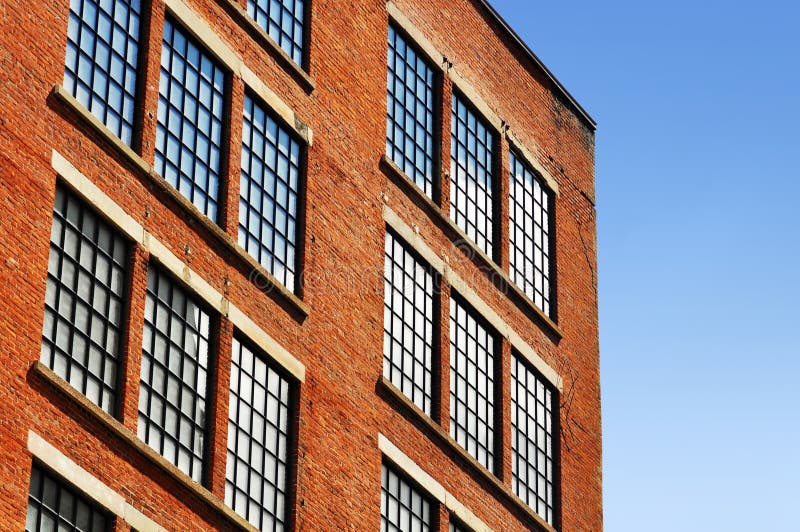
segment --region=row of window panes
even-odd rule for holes
[[[225,109],[230,89],[229,74],[208,51],[168,16],[164,21],[159,82],[154,169],[202,213],[216,223],[220,210],[221,174],[226,151],[223,146]],[[302,151],[298,140],[255,98],[248,93],[244,103],[238,235],[238,244],[291,291],[295,290],[298,205]],[[134,112],[137,102],[137,72],[141,9],[140,0],[71,0],[64,82],[65,89],[125,143],[132,146],[135,125]],[[296,61],[300,61],[303,43],[304,0],[249,0],[248,12]]]
[[[436,133],[434,69],[399,30],[390,25],[389,30],[387,65],[387,117],[386,154],[431,200],[435,184]],[[450,143],[450,217],[481,250],[492,258],[495,245],[496,208],[494,179],[496,164],[496,134],[484,118],[457,92],[452,99]],[[552,316],[550,251],[552,195],[539,175],[512,150],[510,157],[509,232],[511,255],[510,272],[512,281],[548,316]]]
[[[384,300],[384,376],[429,417],[432,410],[434,359],[433,339],[435,333],[434,284],[436,279],[429,266],[421,261],[410,248],[391,231],[387,231],[385,241]],[[496,469],[495,400],[496,353],[500,343],[497,335],[472,308],[455,296],[450,299],[449,319],[449,424],[451,437],[490,472]],[[553,478],[554,458],[553,426],[555,394],[549,384],[515,352],[512,357],[511,386],[513,485],[515,493],[552,525],[554,510]]]
[[[112,416],[118,411],[122,349],[124,296],[129,274],[129,243],[115,233],[113,228],[60,183],[56,190],[48,269],[41,362]],[[152,263],[148,269],[144,317],[137,431],[140,438],[194,480],[203,483],[207,452],[209,365],[214,356],[210,342],[218,320],[170,275]],[[251,347],[236,334],[233,341],[230,389],[225,503],[261,530],[283,530],[285,524],[293,384],[264,354]]]

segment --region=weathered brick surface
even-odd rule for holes
[[[229,528],[231,523],[29,370],[40,351],[49,237],[56,177],[49,160],[55,148],[132,216],[299,359],[308,370],[299,394],[294,516],[296,530],[376,530],[379,525],[381,457],[376,438],[381,431],[486,523],[498,530],[524,529],[519,512],[487,491],[486,481],[375,391],[382,367],[384,202],[420,232],[421,237],[565,379],[561,400],[561,529],[572,532],[602,531],[600,404],[597,317],[593,131],[474,0],[396,0],[397,5],[446,57],[558,181],[561,194],[555,202],[558,322],[565,336],[556,344],[524,309],[498,290],[480,264],[456,246],[431,213],[379,168],[384,149],[387,14],[384,1],[311,0],[308,70],[317,87],[309,91],[238,23],[221,1],[186,0],[244,60],[246,64],[314,130],[314,144],[308,149],[305,225],[300,244],[304,273],[302,297],[312,310],[305,319],[280,297],[264,293],[207,229],[162,192],[96,132],[50,95],[54,85],[62,82],[68,10],[67,0],[32,2],[5,0],[0,7],[0,196],[0,412],[0,530],[23,529],[31,458],[25,447],[28,429],[34,430],[154,520],[174,530]],[[141,333],[147,253],[138,247],[132,256],[133,278],[125,400],[121,420],[135,431]],[[153,163],[163,3],[153,0],[145,71],[140,156]],[[232,94],[229,161],[230,193],[238,193],[243,81],[231,76]],[[224,495],[225,417],[214,422],[211,492]],[[215,404],[217,415],[226,417],[229,368],[221,366]],[[234,195],[224,213],[224,229],[235,238],[238,202]],[[510,487],[510,437],[505,434],[501,476]],[[443,170],[449,170],[449,132],[442,142]],[[445,79],[445,98],[440,108],[449,114],[450,81]],[[232,325],[224,319],[223,341],[230,342]],[[500,264],[507,265],[508,245],[501,245]],[[507,366],[510,351],[505,345],[501,358]],[[509,393],[504,389],[501,403],[508,409]],[[501,418],[506,432],[511,419],[505,412]],[[229,365],[229,346],[219,360]],[[447,349],[446,331],[438,344]],[[446,389],[435,396],[448,400]]]

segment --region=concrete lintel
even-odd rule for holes
[[[436,271],[443,276],[444,280],[481,315],[500,334],[507,338],[513,347],[533,365],[546,379],[560,391],[563,391],[563,380],[557,372],[543,360],[529,344],[509,325],[456,273],[425,243],[419,235],[394,212],[391,208],[384,204],[383,209],[383,220]]]
[[[515,151],[523,158],[525,162],[532,166],[534,171],[539,174],[556,196],[560,195],[559,185],[555,178],[549,173],[539,161],[538,157],[533,154],[522,142],[512,130],[506,130],[506,136],[511,146],[511,149]]]
[[[130,504],[121,496],[77,464],[33,431],[28,431],[27,447],[34,457],[78,489],[100,506],[127,522],[133,529],[145,532],[166,532],[166,530]]]
[[[474,530],[483,532],[492,530],[464,505],[460,502],[439,483],[404,453],[386,437],[379,433],[378,437],[379,451],[405,474],[436,500],[443,505],[467,526]]]
[[[252,90],[300,136],[310,147],[312,143],[312,131],[287,104],[280,99],[243,61],[236,51],[226,44],[203,18],[193,10],[182,0],[166,0],[165,5],[175,18],[190,32],[235,75],[241,78],[248,87]]]
[[[174,276],[181,280],[198,296],[216,311],[225,316],[247,337],[265,350],[268,355],[281,365],[301,382],[305,381],[305,366],[234,305],[229,302],[224,296],[162,243],[146,230],[109,197],[59,153],[53,149],[51,163],[53,168],[71,188],[113,225],[119,228],[126,237],[144,247],[156,261]]]

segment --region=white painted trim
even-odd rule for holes
[[[229,301],[218,291],[136,221],[59,153],[53,149],[51,165],[61,178],[87,202],[130,239],[140,244],[167,270],[182,281],[198,296],[216,311],[230,320],[234,326],[301,382],[305,381],[305,366],[268,334],[259,327],[239,309]]]
[[[405,474],[423,489],[432,497],[442,504],[465,525],[476,531],[482,532],[493,530],[484,523],[463,504],[459,501],[431,476],[405,454],[386,437],[379,433],[378,438],[379,451]]]
[[[557,196],[559,195],[559,188],[556,180],[543,166],[530,150],[525,147],[517,135],[511,131],[507,121],[503,120],[480,96],[474,87],[458,70],[447,56],[440,52],[397,6],[392,0],[387,0],[386,7],[389,16],[393,23],[407,33],[415,45],[427,56],[430,61],[442,69],[463,96],[485,119],[489,121],[496,131],[506,135],[520,153],[540,174]]]
[[[28,434],[27,447],[34,457],[87,496],[100,506],[122,519],[134,529],[144,532],[166,532],[166,530],[134,507],[121,496],[66,456],[36,433],[29,430]]]
[[[312,145],[313,135],[311,130],[286,103],[282,100],[246,65],[236,51],[226,44],[203,18],[192,9],[182,0],[165,0],[166,7],[186,29],[202,42],[203,46],[207,49],[221,61],[252,90],[302,138],[308,145]]]
[[[517,332],[509,325],[457,274],[426,244],[415,230],[407,224],[393,211],[385,204],[383,210],[384,221],[436,271],[443,276],[444,280],[500,334],[507,338],[515,350],[529,361],[548,381],[560,391],[563,391],[563,380],[556,371],[543,360],[529,344],[525,342]]]

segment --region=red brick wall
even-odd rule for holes
[[[264,293],[248,279],[248,272],[216,239],[71,111],[50,94],[63,78],[68,2],[5,0],[0,8],[0,196],[0,454],[0,530],[23,528],[31,459],[25,445],[30,428],[167,529],[228,528],[231,523],[33,372],[30,365],[39,358],[49,237],[56,175],[49,162],[55,148],[149,231],[307,366],[307,379],[300,390],[295,510],[297,530],[376,530],[379,526],[381,456],[376,437],[382,432],[487,524],[500,531],[526,528],[514,506],[490,493],[471,467],[375,391],[382,369],[384,201],[404,220],[419,227],[421,237],[438,255],[449,257],[451,267],[565,379],[561,399],[561,483],[563,531],[602,531],[600,403],[597,319],[593,131],[555,92],[551,82],[509,41],[474,0],[397,0],[398,6],[443,54],[528,147],[539,145],[541,162],[558,182],[562,194],[555,200],[558,322],[565,335],[556,343],[524,307],[507,298],[482,272],[486,267],[457,249],[432,212],[379,169],[384,149],[387,14],[384,1],[311,0],[308,70],[317,87],[309,91],[231,16],[223,1],[187,0],[260,78],[313,129],[314,145],[309,147],[304,238],[301,242],[305,280],[302,298],[312,309],[306,319],[278,296]],[[125,405],[121,421],[135,432],[139,364],[147,253],[136,251]],[[153,163],[163,2],[154,0],[147,61],[140,156]],[[238,191],[243,82],[233,77],[229,175],[232,195]],[[221,499],[224,493],[225,418],[215,423],[211,491]],[[228,367],[220,367],[220,415],[226,414]],[[510,487],[510,450],[504,450],[502,481]],[[235,238],[235,211],[228,211],[224,229]],[[449,169],[449,136],[445,136],[443,169]],[[449,98],[443,100],[445,129],[449,123]],[[229,363],[230,346],[223,348],[223,366]],[[230,342],[230,324],[225,320],[224,341]]]

